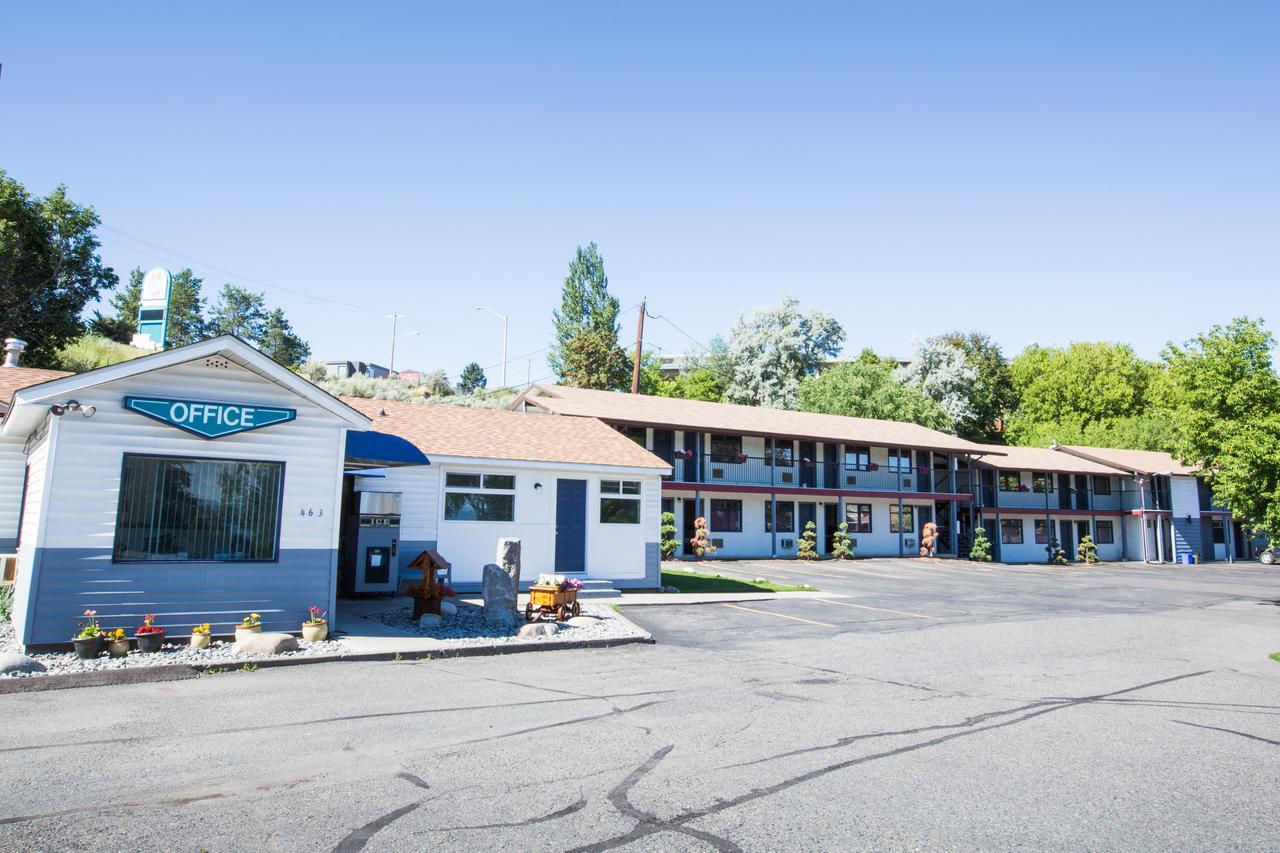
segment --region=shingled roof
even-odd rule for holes
[[[1184,465],[1168,452],[1061,445],[1055,445],[1055,450],[1064,454],[1102,463],[1115,469],[1142,474],[1160,474],[1195,475],[1199,469]]]
[[[800,438],[891,447],[904,447],[964,453],[997,453],[1001,451],[912,423],[765,408],[742,405],[581,389],[555,385],[535,384],[513,402],[512,408],[528,406],[560,414],[593,417],[621,424],[736,434]]]
[[[24,388],[72,375],[65,371],[35,368],[14,367],[0,368],[0,416],[6,411],[15,392]]]
[[[995,445],[983,445],[1003,454],[999,456],[985,456],[979,461],[997,470],[1032,471],[1095,475],[1101,476],[1114,475],[1118,473],[1115,467],[1049,448],[1026,447]]]
[[[667,473],[669,464],[597,419],[569,417],[457,406],[344,397],[342,401],[371,418],[373,430],[398,436],[411,442],[429,457],[444,456],[559,463],[569,463],[653,469],[657,473]]]

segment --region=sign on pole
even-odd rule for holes
[[[137,330],[131,342],[134,347],[145,349],[160,350],[166,346],[170,294],[172,278],[168,270],[161,268],[153,268],[143,278],[137,323]]]

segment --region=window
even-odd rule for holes
[[[779,466],[789,467],[794,464],[794,442],[789,441],[783,442],[776,442],[775,440],[772,456],[769,455],[767,445],[766,448],[766,465],[770,465],[775,464]]]
[[[721,463],[737,463],[742,452],[741,437],[737,436],[712,434],[710,438],[710,451],[711,461]]]
[[[480,473],[447,472],[445,479],[445,507],[444,516],[446,520],[508,522],[514,520],[515,476],[511,475]]]
[[[1034,522],[1034,543],[1048,545],[1049,543],[1049,522],[1043,519],[1036,519]]]
[[[1100,520],[1095,522],[1095,544],[1114,544],[1114,529],[1113,522],[1109,520]]]
[[[1093,490],[1095,495],[1109,495],[1112,493],[1111,478],[1108,476],[1094,476],[1092,479]]]
[[[898,505],[890,505],[889,510],[889,533],[913,533],[915,528],[914,521],[914,506],[903,506],[900,511]]]
[[[1023,544],[1023,523],[1022,519],[1001,519],[1001,540],[1002,544]]]
[[[1214,519],[1211,521],[1212,531],[1212,542],[1216,545],[1226,544],[1225,531],[1225,525],[1223,519]]]
[[[999,474],[999,490],[1003,492],[1015,492],[1020,491],[1021,481],[1021,476],[1020,472],[1008,472]]]
[[[742,500],[711,499],[710,504],[711,508],[710,529],[716,532],[742,532]]]
[[[273,561],[277,560],[284,464],[276,462],[191,458],[124,454],[113,549],[113,562]]]
[[[791,502],[776,502],[776,512],[778,524],[777,533],[795,533],[795,504]],[[769,501],[764,504],[765,514],[765,532],[771,532],[771,528],[773,513]]]
[[[868,504],[846,504],[845,510],[849,533],[872,533],[872,506]]]
[[[1052,474],[1041,472],[1032,472],[1032,491],[1038,493],[1052,493],[1054,490]]]
[[[600,522],[607,524],[640,524],[640,503],[641,485],[640,481],[602,480],[600,484]]]
[[[863,446],[846,446],[845,453],[845,465],[847,470],[860,471],[868,470],[870,462],[870,456],[869,447]]]
[[[888,448],[888,470],[908,473],[912,471],[911,451],[906,449],[902,449]]]

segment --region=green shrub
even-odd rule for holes
[[[832,556],[837,559],[848,560],[853,559],[855,555],[851,543],[851,538],[848,533],[848,526],[847,522],[841,522],[832,537]]]
[[[977,562],[992,562],[991,543],[986,536],[984,528],[979,527],[974,529],[974,537],[969,554],[969,560]]]
[[[139,349],[103,337],[92,335],[84,335],[68,344],[57,352],[57,362],[61,369],[76,373],[80,373],[133,359],[146,354],[147,350]]]
[[[1077,559],[1084,564],[1094,564],[1099,562],[1097,548],[1091,536],[1086,535],[1082,537],[1077,550]]]
[[[663,559],[671,559],[679,549],[680,543],[675,522],[675,516],[673,512],[663,512],[661,516],[660,537],[660,551]]]
[[[816,560],[819,556],[817,549],[817,535],[815,522],[811,520],[807,522],[799,540],[797,558],[804,560]]]

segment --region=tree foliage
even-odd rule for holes
[[[471,394],[487,387],[487,376],[479,363],[472,361],[464,366],[459,377],[457,388],[460,394]]]
[[[674,512],[662,512],[661,516],[660,531],[660,551],[663,559],[671,559],[681,547],[676,524]]]
[[[970,561],[979,562],[992,562],[992,549],[990,540],[987,538],[985,529],[981,527],[974,528],[974,537],[970,549],[968,557]]]
[[[856,361],[840,364],[802,382],[798,392],[799,408],[806,411],[857,417],[895,420],[915,423],[938,430],[951,430],[952,420],[938,402],[927,398],[916,388],[903,385],[894,378],[895,362],[882,360],[869,350],[864,350]]]
[[[816,310],[802,311],[797,300],[787,294],[776,307],[757,310],[752,316],[740,318],[730,331],[726,351],[730,377],[725,398],[730,402],[774,408],[795,408],[801,382],[817,374],[825,361],[838,355],[847,335],[833,316]]]
[[[257,340],[254,342],[261,351],[277,362],[288,367],[294,367],[300,365],[308,359],[311,353],[309,345],[296,334],[280,308],[274,308],[267,313]]]
[[[210,308],[209,323],[209,332],[212,336],[227,334],[236,336],[251,342],[259,339],[264,329],[267,318],[267,312],[264,295],[227,283],[219,293],[217,302]]]
[[[841,522],[832,536],[832,556],[836,559],[849,560],[853,559],[855,555],[852,546],[852,541],[848,531],[848,526],[847,522]]]
[[[797,558],[804,560],[816,560],[820,557],[817,548],[817,532],[815,522],[811,520],[807,522],[799,538],[797,545]]]
[[[966,333],[952,332],[940,337],[964,353],[966,362],[977,371],[977,377],[970,389],[969,403],[973,414],[955,423],[959,434],[972,440],[985,441],[1001,441],[1007,415],[1013,408],[1016,399],[1008,361],[1000,347],[988,335],[977,332]]]
[[[593,241],[586,248],[578,247],[564,282],[561,307],[553,313],[555,340],[548,358],[550,367],[562,383],[577,387],[607,390],[621,390],[630,386],[631,364],[618,342],[618,318],[620,307],[618,300],[609,293],[607,275],[596,245]]]
[[[932,337],[915,343],[913,358],[909,364],[895,369],[895,378],[904,384],[919,390],[923,396],[938,403],[954,424],[973,420],[976,413],[972,403],[978,378],[978,370],[968,363],[965,352],[943,337]]]
[[[100,220],[93,208],[76,204],[67,197],[65,186],[59,186],[45,198],[32,197],[22,185],[0,170],[0,337],[20,337],[29,343],[23,362],[30,366],[55,366],[58,350],[85,331],[80,316],[87,303],[118,284],[118,276],[102,262],[95,230]]]

